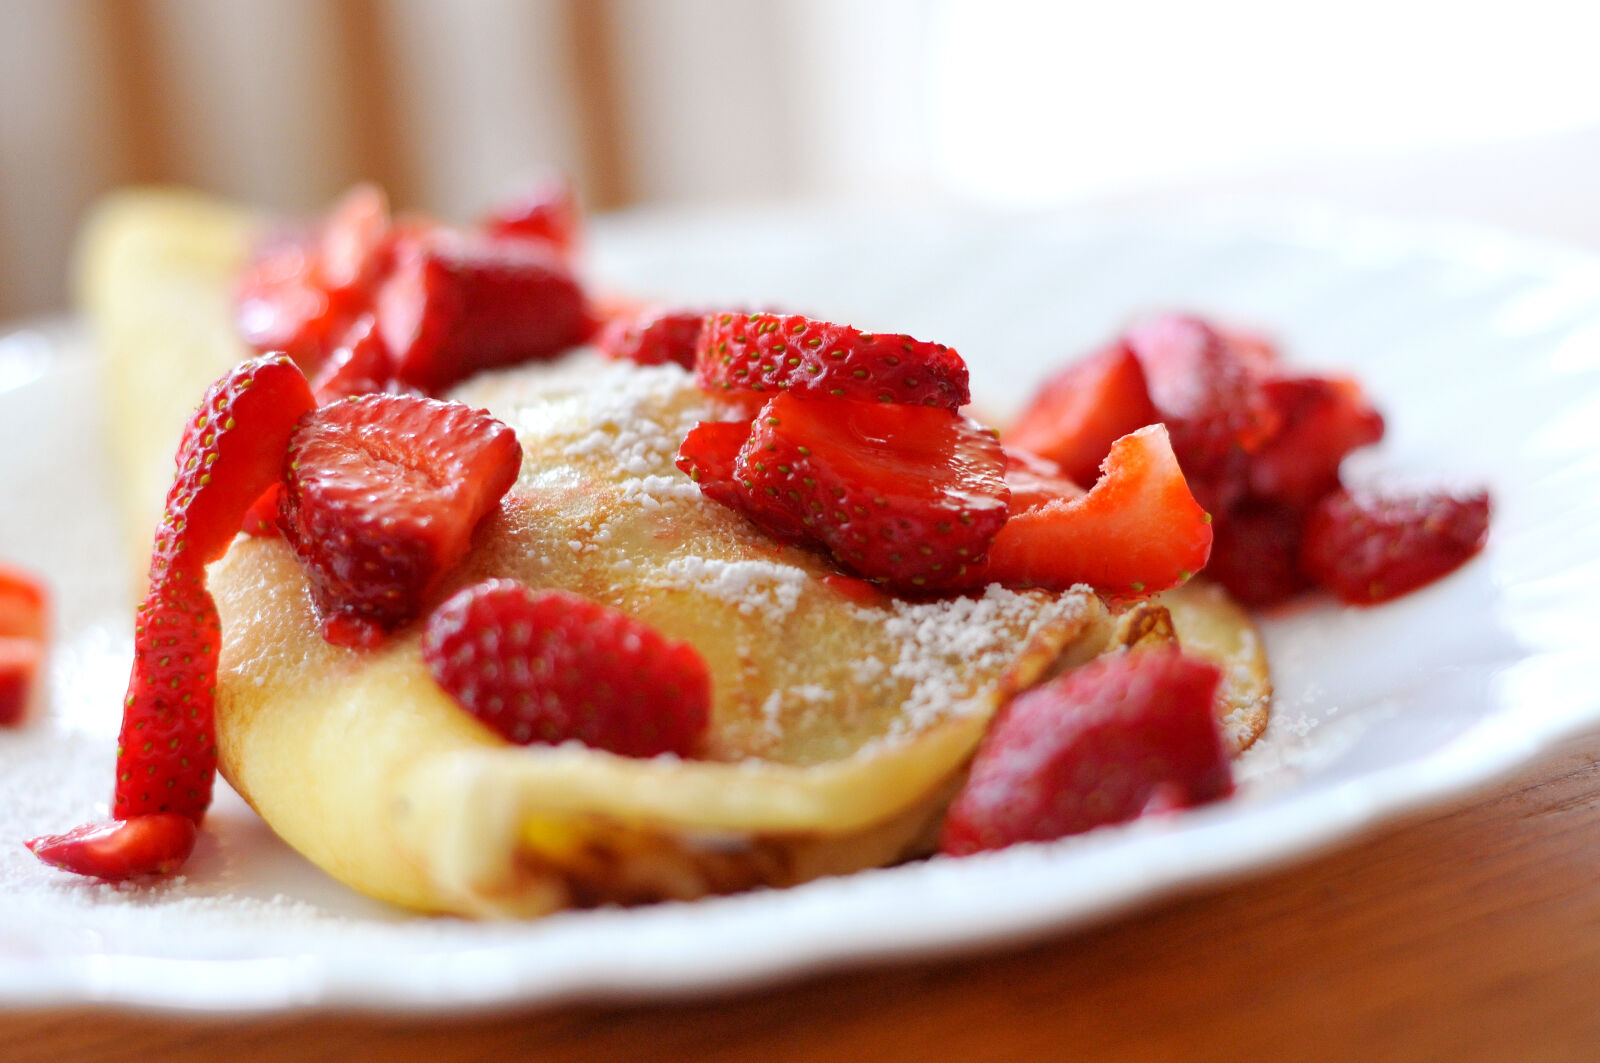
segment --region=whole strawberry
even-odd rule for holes
[[[975,756],[968,779],[948,811],[940,841],[942,852],[959,856],[1027,841],[1050,840],[1137,818],[1144,812],[1191,807],[1228,796],[1233,790],[1228,754],[1214,714],[1214,696],[1221,677],[1217,666],[1168,650],[1131,651],[1099,658],[1014,698],[995,721]]]
[[[590,599],[559,590],[532,591],[514,580],[492,580],[464,589],[437,608],[428,618],[422,645],[423,658],[436,681],[470,714],[507,740],[518,744],[576,742],[625,756],[648,757],[666,752],[688,757],[696,751],[709,722],[711,699],[710,677],[700,655],[687,643],[668,640],[647,624]]]

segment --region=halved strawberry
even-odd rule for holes
[[[612,358],[630,360],[642,365],[677,364],[692,370],[694,366],[698,339],[706,317],[705,313],[688,311],[654,310],[634,316],[611,318],[596,334],[595,345],[602,354]]]
[[[952,348],[899,335],[862,333],[853,328],[796,315],[724,312],[708,317],[700,335],[695,364],[697,383],[708,392],[766,394],[783,391],[814,396],[942,408],[953,412],[970,401],[967,367]]]
[[[811,398],[791,393],[776,395],[764,406],[734,464],[735,508],[780,538],[793,539],[798,521],[809,541],[827,548],[842,565],[863,576],[902,590],[931,590],[964,584],[1006,518],[1009,494],[1004,478],[1005,457],[993,432],[960,415],[938,408]]]
[[[1038,586],[1059,591],[1083,582],[1103,593],[1120,596],[1152,593],[1182,584],[1205,564],[1213,541],[1210,518],[1193,499],[1174,455],[1164,426],[1152,424],[1114,442],[1100,478],[1084,497],[1051,502],[1013,515],[994,538],[987,562],[977,577],[1013,586]]]
[[[285,464],[279,523],[306,572],[331,641],[366,643],[413,618],[436,581],[465,556],[473,531],[515,481],[523,452],[512,430],[485,412],[462,405],[406,395],[365,395],[323,407],[307,416],[291,438]]]
[[[1249,460],[1249,481],[1251,494],[1301,507],[1307,507],[1338,486],[1340,462],[1353,449],[1379,441],[1384,431],[1384,419],[1367,401],[1358,383],[1351,377],[1302,375],[1270,377],[1262,383],[1263,394],[1276,411],[1281,427]]]
[[[152,588],[162,580],[160,570],[184,557],[192,571],[221,557],[240,529],[245,516],[266,490],[278,482],[285,448],[299,418],[316,405],[304,374],[284,355],[255,358],[239,364],[212,385],[186,427],[176,456],[177,474],[168,495],[162,524],[156,534],[150,579]]]
[[[490,580],[458,592],[429,616],[421,645],[423,658],[436,681],[471,715],[512,743],[557,743],[572,740],[625,756],[648,757],[667,752],[687,757],[697,750],[710,719],[711,681],[703,659],[689,643],[669,640],[647,624],[593,600],[559,590],[532,591],[514,580]]]
[[[1029,450],[1059,464],[1068,477],[1081,483],[1092,483],[1098,475],[1098,469],[1116,439],[1161,419],[1150,399],[1139,361],[1125,344],[1114,344],[1048,378],[1005,437],[1007,444]]]
[[[1427,584],[1455,570],[1480,551],[1487,540],[1490,504],[1487,492],[1392,494],[1340,489],[1324,498],[1312,509],[1305,525],[1300,557],[1303,572],[1348,603],[1366,605],[1385,602]]]
[[[1228,796],[1233,788],[1228,754],[1215,718],[1214,696],[1222,675],[1216,665],[1161,648],[1104,656],[1017,696],[1002,711],[982,741],[966,781],[946,814],[939,848],[948,855],[965,855],[1027,841],[1046,841],[1133,819],[1144,813],[1192,807]]]
[[[409,235],[398,243],[395,268],[376,295],[378,330],[394,359],[398,380],[434,394],[480,370],[554,356],[587,340],[595,327],[582,289],[561,258],[535,241],[493,239],[489,236],[438,228]]]
[[[156,813],[107,824],[89,824],[65,833],[29,839],[25,844],[40,860],[64,870],[113,881],[154,874],[169,874],[181,867],[192,852],[197,836],[196,822],[188,816],[175,813]]]
[[[570,183],[559,175],[544,175],[521,194],[497,206],[480,220],[480,226],[492,236],[545,241],[565,256],[574,255],[581,240],[582,215]]]

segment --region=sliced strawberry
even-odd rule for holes
[[[655,310],[635,316],[611,318],[596,334],[595,344],[602,354],[612,358],[630,360],[642,365],[678,364],[689,370],[694,368],[697,342],[706,316],[700,312]]]
[[[1081,483],[1092,483],[1114,440],[1161,419],[1151,401],[1139,361],[1125,344],[1114,344],[1048,378],[1005,437],[1007,444],[1029,450],[1058,463],[1068,477]]]
[[[44,862],[75,873],[113,881],[148,875],[170,874],[180,868],[191,853],[197,837],[196,822],[188,816],[175,813],[157,813],[136,816],[119,822],[85,825],[63,834],[39,837],[26,841],[26,846]]]
[[[156,535],[150,582],[152,587],[161,582],[163,569],[182,558],[191,572],[221,556],[238,532],[246,514],[267,489],[278,481],[287,442],[299,418],[316,406],[305,376],[288,358],[278,355],[253,359],[236,366],[210,387],[186,428],[176,456],[177,474],[168,495],[163,522]]]
[[[1173,314],[1159,317],[1130,329],[1123,339],[1141,365],[1152,402],[1171,434],[1172,445],[1188,477],[1219,485],[1240,475],[1237,464],[1242,455],[1255,452],[1278,428],[1278,414],[1264,394],[1252,360],[1230,346],[1214,328],[1197,317]],[[1211,503],[1220,506],[1229,499],[1224,492]]]
[[[1251,607],[1263,607],[1283,602],[1311,586],[1298,564],[1305,512],[1299,508],[1268,499],[1244,499],[1214,521],[1214,545],[1205,570],[1207,576],[1224,586],[1239,601]]]
[[[46,652],[46,644],[41,638],[10,636],[0,636],[0,727],[18,727],[34,717],[41,690],[41,672]]]
[[[348,191],[334,207],[323,224],[317,251],[317,276],[325,288],[333,293],[366,296],[389,267],[392,254],[393,231],[387,199],[382,190],[375,185],[363,184]]]
[[[1133,819],[1144,813],[1193,807],[1228,796],[1233,790],[1228,754],[1215,718],[1214,696],[1222,675],[1215,665],[1166,649],[1123,653],[1100,658],[1016,697],[1002,711],[980,745],[968,777],[946,815],[939,844],[944,854],[964,855],[1027,841],[1046,841]]]
[[[1276,411],[1281,428],[1249,460],[1250,493],[1305,508],[1338,486],[1339,465],[1350,451],[1381,439],[1385,427],[1381,415],[1367,402],[1358,383],[1353,378],[1304,375],[1267,378],[1262,385],[1264,396]]]
[[[1306,522],[1300,556],[1303,572],[1348,603],[1366,605],[1387,601],[1427,584],[1458,568],[1482,549],[1487,539],[1490,504],[1487,492],[1453,493],[1384,494],[1340,490],[1327,496],[1313,508]]]
[[[798,520],[811,541],[830,550],[841,564],[865,577],[905,590],[937,589],[963,584],[1006,519],[1009,495],[1004,478],[1005,456],[993,432],[958,414],[938,408],[811,398],[789,393],[774,396],[761,411],[734,465],[734,476],[741,486],[735,508],[782,539],[790,537]]]
[[[1006,462],[1005,480],[1010,490],[1009,511],[1011,515],[1037,508],[1049,502],[1080,497],[1087,493],[1076,480],[1066,477],[1058,464],[1019,447],[1007,445],[1003,447]]]
[[[36,640],[45,640],[49,633],[49,594],[43,583],[28,572],[17,566],[0,563],[0,637],[14,637]]]
[[[512,743],[557,743],[572,740],[625,756],[648,757],[667,752],[687,757],[697,750],[710,720],[711,680],[702,658],[689,643],[669,640],[647,624],[590,599],[559,590],[532,591],[513,580],[491,580],[458,592],[429,616],[421,645],[423,658],[436,681],[472,716]]]
[[[586,341],[595,327],[582,290],[560,257],[534,241],[504,240],[440,228],[400,241],[394,270],[378,293],[376,304],[379,332],[394,358],[398,380],[434,394],[480,370],[551,357]]]
[[[688,433],[680,447],[675,464],[698,484],[706,496],[726,506],[737,508],[734,495],[741,490],[734,472],[734,462],[751,433],[751,421],[700,422]],[[805,536],[803,528],[794,520],[782,537],[791,541]]]
[[[235,326],[243,341],[260,353],[282,352],[288,354],[305,372],[316,372],[349,318],[349,307],[323,285],[317,271],[316,245],[312,240],[279,239],[264,245],[238,278],[235,295]]]
[[[762,393],[781,392],[940,408],[953,411],[970,402],[967,367],[952,348],[899,335],[862,333],[852,328],[795,315],[724,313],[709,316],[701,333],[695,364],[697,381],[707,392]]]
[[[496,207],[480,221],[481,227],[492,236],[537,240],[547,242],[564,256],[572,256],[577,250],[581,241],[582,215],[570,183],[558,175],[546,175],[520,195]]]
[[[512,430],[486,413],[460,404],[399,395],[366,395],[321,408],[307,416],[289,442],[279,523],[308,576],[314,599],[323,612],[330,640],[365,642],[379,631],[390,630],[413,619],[433,585],[465,556],[473,531],[515,481],[523,452]]]
[[[315,376],[311,384],[317,405],[325,405],[338,400],[362,394],[391,390],[396,385],[394,362],[377,329],[375,315],[364,314],[353,322]]]
[[[1009,586],[1039,586],[1059,591],[1083,582],[1103,593],[1120,596],[1152,593],[1181,584],[1206,563],[1213,539],[1210,519],[1192,497],[1171,447],[1165,427],[1152,424],[1118,440],[1107,457],[1102,476],[1084,497],[1053,502],[1013,515],[993,541],[981,579],[998,581]]]
[[[281,536],[281,530],[278,526],[278,517],[282,487],[282,482],[277,482],[270,486],[249,509],[241,525],[241,532],[252,537],[273,538]]]

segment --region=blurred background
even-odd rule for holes
[[[547,164],[568,172],[591,210],[798,200],[958,203],[1008,209],[1134,205],[1220,195],[1329,201],[1374,212],[1469,218],[1600,247],[1600,8],[1590,0],[1453,1],[1355,0],[1316,6],[1261,0],[1130,0],[1090,3],[1013,0],[0,0],[0,319],[63,309],[71,236],[86,205],[107,188],[131,182],[181,182],[285,210],[315,209],[360,178],[382,181],[396,204],[467,218]]]

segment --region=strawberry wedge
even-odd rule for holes
[[[177,456],[178,470],[154,544],[147,597],[139,609],[135,632],[135,659],[129,683],[118,747],[113,812],[121,827],[91,827],[31,841],[28,847],[45,861],[82,874],[111,879],[172,871],[186,858],[193,843],[192,825],[198,825],[210,803],[216,753],[212,714],[220,634],[215,604],[205,586],[205,565],[223,555],[253,503],[279,478],[290,433],[314,404],[306,378],[285,355],[243,362],[212,386],[186,428]],[[189,820],[192,829],[173,828],[173,816]]]
[[[991,544],[982,578],[1012,586],[1034,586],[1060,591],[1082,582],[1109,596],[1147,595],[1182,584],[1205,564],[1213,541],[1210,519],[1193,498],[1175,459],[1165,427],[1152,424],[1114,442],[1100,478],[1086,495],[1048,502],[1011,516]]]

